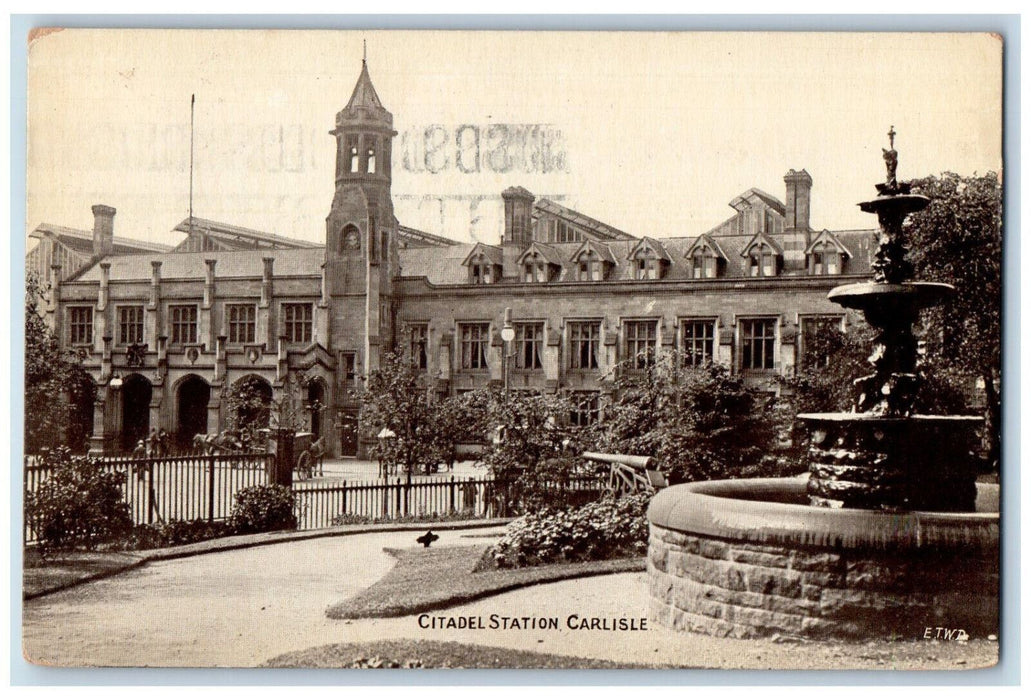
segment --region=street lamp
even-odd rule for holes
[[[504,323],[501,332],[501,337],[504,342],[504,358],[503,368],[504,390],[507,394],[509,387],[509,361],[512,355],[511,350],[511,343],[515,337],[515,330],[511,322],[512,312],[511,307],[506,307],[504,311]]]
[[[384,427],[376,436],[380,443],[380,453],[379,458],[380,464],[379,471],[385,480],[388,476],[387,471],[390,463],[384,464],[383,458],[384,450],[386,449],[387,441],[397,437],[395,432],[388,427]]]
[[[109,386],[113,389],[119,389],[123,385],[123,381],[119,373],[114,373],[109,382]]]

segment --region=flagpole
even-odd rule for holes
[[[194,114],[195,94],[191,94],[191,111],[190,134],[190,159],[189,182],[189,235],[192,240],[193,233],[193,178],[194,156]]]

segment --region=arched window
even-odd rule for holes
[[[350,151],[350,164],[349,171],[352,173],[357,173],[359,170],[359,165],[358,150],[357,146],[351,146]]]
[[[692,276],[696,279],[711,279],[717,277],[717,260],[715,254],[706,246],[702,246],[696,250],[692,256]]]
[[[578,268],[577,279],[580,281],[602,281],[604,278],[604,270],[603,263],[598,254],[592,250],[586,250],[578,257]]]
[[[635,279],[642,280],[652,280],[661,278],[661,265],[656,253],[650,246],[644,246],[638,251],[634,257],[634,273]]]
[[[548,264],[544,258],[537,253],[531,253],[524,258],[523,273],[524,271],[524,282],[530,283],[545,282],[549,282]]]
[[[470,278],[473,284],[491,284],[494,280],[493,266],[487,257],[481,253],[472,259],[470,263]]]
[[[376,173],[376,156],[374,148],[370,147],[367,151],[367,173]]]
[[[841,256],[837,249],[829,242],[816,244],[810,254],[810,268],[811,274],[818,275],[835,275],[840,273],[841,269]]]
[[[776,254],[774,250],[767,244],[759,242],[753,247],[750,254],[750,261],[749,274],[753,277],[768,277],[776,276],[777,272]]]

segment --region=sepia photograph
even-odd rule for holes
[[[24,345],[21,654],[34,667],[392,669],[690,669],[971,671],[999,664],[1003,143],[1003,39],[995,33],[105,29],[43,27],[28,34]]]

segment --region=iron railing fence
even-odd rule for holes
[[[273,455],[266,453],[236,453],[219,455],[187,455],[152,458],[104,458],[98,461],[100,468],[108,472],[122,474],[122,492],[135,524],[203,519],[209,521],[229,519],[237,492],[247,487],[266,484]],[[51,470],[27,456],[24,467],[24,487],[26,496],[35,492],[50,475]],[[27,517],[24,527],[24,540],[27,545],[37,540]]]
[[[299,483],[294,485],[295,509],[300,530],[324,528],[335,524],[422,519],[511,517],[521,514],[520,486],[514,481],[471,477],[464,479],[453,476],[448,478],[421,480],[409,483],[403,478],[357,483]],[[535,493],[548,495],[553,502],[576,504],[596,499],[607,491],[607,483],[603,478],[585,477],[544,482],[535,485]]]

